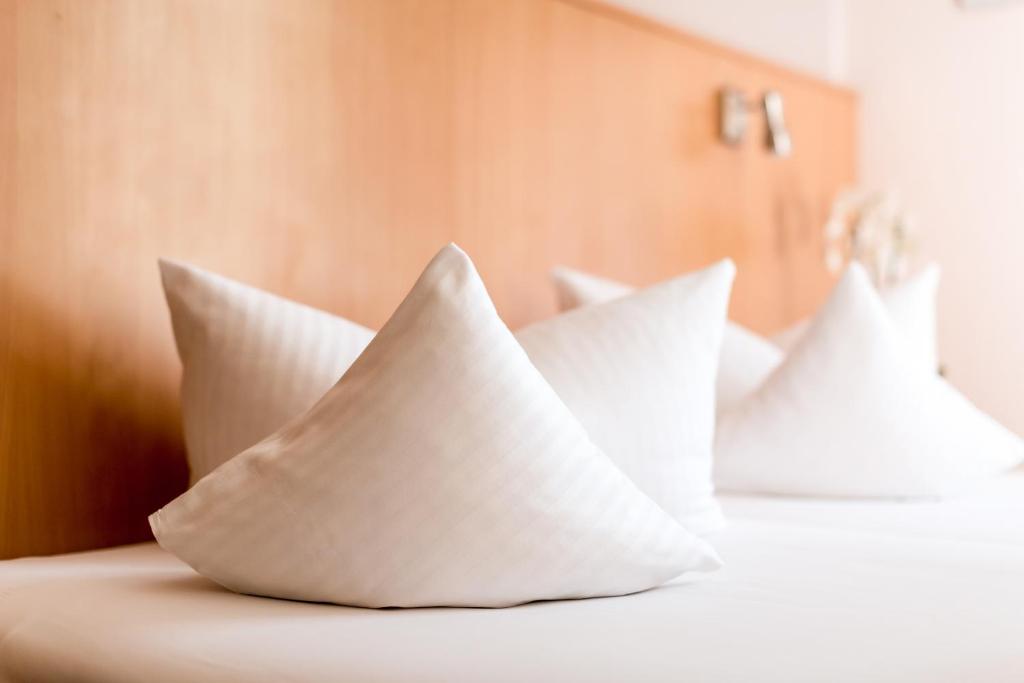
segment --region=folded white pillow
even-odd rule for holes
[[[715,379],[730,290],[736,267],[729,260],[706,269],[602,304],[577,309],[521,329],[516,336],[538,369],[588,431],[593,441],[649,496],[693,532],[706,533],[722,526],[723,518],[713,495],[711,468],[713,436]]]
[[[372,339],[373,332],[356,324],[183,263],[161,259],[160,268],[183,372],[181,389],[184,432],[193,483],[231,457],[254,444],[312,406],[333,385]]]
[[[714,419],[711,408],[719,349],[734,267],[729,261],[600,306],[548,319],[516,334],[537,366],[602,449],[655,501],[693,532],[704,534],[723,526],[721,511],[713,496],[711,465]],[[303,413],[330,389],[372,337],[370,329],[181,263],[160,263],[183,367],[182,407],[193,481]]]
[[[714,568],[719,562],[708,545],[688,532],[635,487],[592,442],[501,321],[468,257],[452,245],[437,254],[393,316],[334,387],[311,410],[268,438],[222,465],[149,519],[159,543],[206,576],[237,592],[361,606],[505,606],[535,600],[624,594],[653,587],[684,571]]]
[[[782,360],[784,354],[772,343],[742,326],[730,321],[726,325],[722,342],[716,382],[716,410],[720,413],[731,408],[758,388]],[[551,271],[560,308],[564,311],[614,300],[636,291],[633,287],[610,280],[563,267]]]
[[[723,490],[818,496],[882,497],[938,496],[956,492],[978,479],[1012,467],[1024,458],[1022,441],[979,410],[929,368],[917,362],[908,340],[896,327],[862,267],[852,263],[792,353],[755,394],[721,418],[716,437],[715,482]]]
[[[908,341],[921,363],[933,371],[938,369],[937,335],[936,322],[937,293],[941,271],[937,264],[931,264],[915,275],[903,282],[880,291],[881,299],[895,326]],[[789,327],[773,336],[770,340],[785,352],[789,353],[809,327],[810,321],[804,320]]]

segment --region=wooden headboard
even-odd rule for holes
[[[739,263],[732,315],[759,330],[770,330],[811,311],[828,289],[819,230],[835,192],[855,180],[855,96],[850,92],[610,8],[578,0],[248,0],[0,0],[0,557],[84,549],[148,538],[146,515],[186,486],[177,400],[178,365],[154,259],[162,255],[183,259],[373,326],[381,325],[439,245],[454,239],[473,256],[503,316],[512,328],[554,312],[546,270],[563,263],[642,285],[730,255]],[[795,152],[786,160],[764,151],[760,118],[742,147],[726,147],[717,140],[715,92],[728,83],[755,95],[771,87],[783,92]]]

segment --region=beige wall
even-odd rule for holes
[[[895,188],[917,216],[922,238],[922,257],[937,260],[944,269],[939,308],[940,351],[952,381],[984,409],[1019,433],[1024,433],[1024,201],[1024,3],[1007,3],[1002,7],[965,11],[951,0],[849,0],[847,13],[848,79],[861,93],[861,179],[867,187]]]

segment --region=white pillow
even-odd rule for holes
[[[930,264],[918,274],[899,284],[880,291],[881,298],[895,326],[906,338],[924,365],[934,371],[938,369],[937,335],[936,322],[937,293],[940,275],[938,264]],[[806,331],[811,322],[803,320],[772,336],[771,341],[785,352],[789,353]]]
[[[686,570],[715,568],[719,562],[710,546],[690,534],[637,489],[591,441],[500,320],[470,260],[452,244],[435,257],[396,312],[343,377],[309,412],[216,470],[149,519],[159,543],[206,576],[237,592],[361,606],[505,606],[536,600],[625,594],[650,588]]]
[[[811,322],[810,318],[805,318],[777,332],[770,337],[771,342],[785,353],[791,352],[793,348],[804,335],[809,327]]]
[[[716,410],[720,413],[731,408],[759,387],[783,359],[784,354],[772,343],[742,326],[730,321],[726,325],[723,337],[716,384]],[[563,311],[613,300],[635,291],[632,287],[603,278],[562,267],[553,270],[552,275],[560,308]]]
[[[765,384],[737,408],[721,417],[716,439],[715,481],[722,490],[820,496],[879,497],[936,496],[956,492],[980,478],[1012,467],[1024,457],[1022,441],[977,409],[932,370],[911,360],[914,356],[905,337],[896,328],[861,265],[851,264],[799,344]]]
[[[192,483],[237,453],[254,444],[312,406],[331,387],[373,338],[373,332],[356,324],[183,263],[161,259],[160,266],[165,294],[169,305],[178,352],[182,362],[182,415]]]
[[[730,291],[735,268],[729,260],[706,269],[602,304],[577,309],[521,329],[516,336],[536,366],[587,430],[594,442],[650,497],[694,533],[706,533],[721,527],[724,519],[713,495],[711,464],[714,423],[715,377]]]
[[[710,460],[715,419],[711,413],[713,383],[734,266],[725,263],[597,308],[596,312],[555,317],[520,332],[534,362],[589,431],[594,441],[650,496],[693,532],[705,534],[722,526],[723,518],[713,496]],[[182,392],[183,414],[193,481],[309,409],[338,380],[374,333],[347,321],[184,264],[160,262],[184,369]]]

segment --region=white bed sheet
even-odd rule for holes
[[[82,554],[0,563],[0,681],[412,681],[930,681],[1024,681],[1024,549],[1005,544],[933,538],[911,539],[885,534],[737,519],[715,541],[728,566],[716,574],[627,597],[533,604],[504,610],[469,609],[371,610],[299,603],[235,595],[210,583],[153,544]]]
[[[788,497],[723,495],[719,497],[728,519],[769,521],[807,527],[854,530],[907,538],[930,538],[1008,544],[1024,547],[1024,466],[1007,474],[987,480],[965,495],[949,499],[893,501],[826,499]]]

